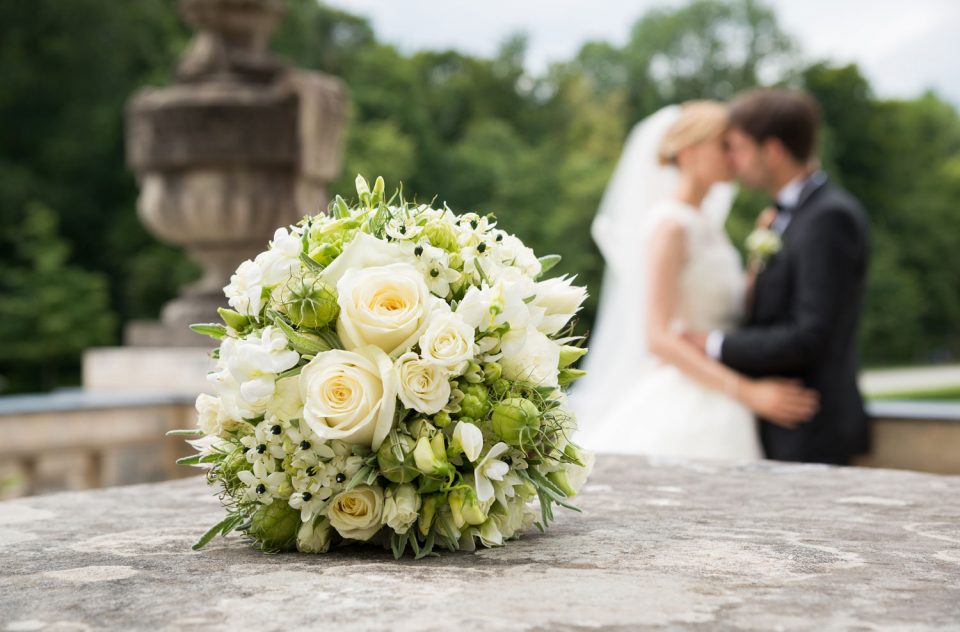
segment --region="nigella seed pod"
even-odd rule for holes
[[[288,299],[286,303],[286,312],[293,324],[297,326],[317,329],[321,329],[336,319],[339,312],[339,306],[337,302],[337,291],[310,274],[292,282]]]

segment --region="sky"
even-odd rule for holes
[[[766,0],[776,12],[782,28],[796,39],[808,60],[826,59],[840,63],[858,63],[879,96],[911,98],[931,88],[960,107],[960,0]],[[618,44],[625,42],[632,24],[651,7],[684,5],[683,0],[482,0],[330,0],[326,3],[369,18],[379,38],[408,51],[423,49],[455,49],[482,56],[491,56],[508,35],[521,31],[529,36],[527,67],[536,74],[553,62],[571,59],[585,41],[603,40]]]

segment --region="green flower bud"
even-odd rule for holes
[[[238,483],[237,473],[243,469],[247,469],[248,464],[242,450],[237,449],[225,458],[218,467],[218,471],[225,481],[228,488]]]
[[[584,468],[586,465],[578,448],[573,443],[567,443],[563,451],[566,456],[577,465]]]
[[[511,387],[510,382],[505,379],[501,378],[493,382],[491,388],[494,393],[497,397],[502,397],[509,392]]]
[[[481,383],[475,383],[461,382],[458,387],[465,395],[473,395],[482,402],[488,401],[488,389]]]
[[[450,424],[452,420],[450,414],[445,411],[440,411],[434,415],[433,420],[434,425],[439,428],[443,428]]]
[[[216,310],[226,325],[239,332],[247,328],[249,324],[249,318],[235,311],[221,307]]]
[[[461,416],[476,419],[482,418],[486,413],[489,407],[486,400],[482,400],[471,394],[466,394],[461,402]]]
[[[409,436],[393,432],[387,438],[378,450],[377,455],[378,464],[382,475],[390,481],[396,483],[404,483],[414,480],[419,474],[415,461],[413,452],[416,442]],[[402,456],[398,459],[398,453]]]
[[[362,175],[358,174],[355,180],[355,186],[359,199],[365,203],[368,203],[370,198],[370,191],[368,183]]]
[[[441,220],[434,220],[427,223],[422,232],[432,245],[443,249],[452,253],[458,252],[458,246],[456,233],[454,229],[448,222]],[[450,267],[460,267],[455,266],[451,258]],[[462,259],[460,259],[460,265],[462,265]]]
[[[416,439],[423,437],[430,439],[436,434],[437,428],[426,419],[421,417],[419,417],[408,423],[408,430],[410,435]]]
[[[565,345],[561,347],[560,356],[560,360],[557,367],[562,369],[569,366],[575,362],[588,352],[586,348]]]
[[[341,254],[342,248],[339,244],[329,243],[321,243],[311,248],[308,255],[311,259],[321,265],[326,266],[330,264],[337,257]]]
[[[487,384],[492,384],[501,378],[502,372],[502,368],[500,364],[495,362],[488,362],[483,365],[484,381]]]
[[[385,183],[383,178],[379,175],[375,181],[372,193],[371,205],[376,205],[380,203],[384,198]]]
[[[559,371],[558,384],[561,386],[565,386],[586,375],[586,371],[578,369],[569,368],[565,368]]]
[[[530,442],[540,427],[541,421],[540,411],[534,403],[524,398],[515,397],[505,399],[494,408],[492,419],[493,430],[503,441],[510,445],[517,446]]]
[[[293,281],[285,307],[287,313],[294,325],[318,329],[323,328],[335,320],[339,312],[339,306],[337,302],[337,292],[334,288],[324,283],[312,275],[308,275],[301,279]]]
[[[556,486],[568,497],[572,497],[576,495],[576,491],[569,482],[568,475],[566,469],[548,473],[547,478]]]
[[[447,476],[452,473],[452,467],[446,458],[446,450],[443,433],[436,433],[431,441],[424,437],[418,440],[414,449],[414,458],[417,469],[423,474],[431,476]]]
[[[280,499],[276,499],[270,504],[258,508],[251,518],[251,525],[247,533],[258,540],[264,550],[286,550],[291,548],[295,542],[298,530],[301,524],[300,512],[293,508],[286,502]]]
[[[479,525],[486,521],[487,517],[487,513],[480,504],[477,499],[475,493],[470,490],[459,488],[450,493],[448,501],[454,523],[458,530],[463,528],[466,525]]]
[[[328,551],[331,545],[333,532],[332,528],[328,519],[324,518],[322,519],[316,519],[302,524],[297,533],[296,544],[298,551],[305,553],[324,553]]]
[[[424,496],[418,521],[418,526],[421,536],[426,537],[429,533],[434,520],[436,516],[437,509],[446,499],[444,494],[432,494]]]

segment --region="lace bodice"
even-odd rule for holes
[[[675,322],[676,326],[706,331],[719,330],[727,332],[735,328],[742,320],[745,308],[746,279],[739,253],[734,248],[722,226],[717,226],[695,208],[676,200],[669,200],[659,204],[652,216],[658,222],[668,218],[678,221],[685,227],[687,240],[687,257],[680,279],[680,302]]]

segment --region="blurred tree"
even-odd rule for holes
[[[71,248],[58,233],[56,213],[41,205],[32,204],[19,225],[11,226],[4,233],[2,246],[6,256],[0,263],[0,347],[4,350],[0,360],[0,375],[7,389],[16,390],[39,383],[48,388],[57,385],[63,378],[59,372],[66,370],[68,379],[76,380],[76,357],[88,346],[106,344],[112,337],[114,318],[110,310],[107,280],[104,275],[88,272],[68,263]]]
[[[700,98],[726,98],[744,88],[781,81],[806,87],[821,101],[825,114],[824,163],[830,174],[863,200],[874,224],[875,250],[863,336],[864,357],[875,364],[960,356],[960,243],[960,215],[953,209],[960,196],[960,126],[955,109],[931,95],[908,101],[879,100],[856,68],[822,63],[797,68],[798,52],[769,7],[756,0],[699,0],[649,11],[636,22],[626,44],[586,43],[574,58],[534,77],[525,70],[526,39],[520,34],[507,38],[493,57],[484,59],[448,50],[406,54],[378,40],[368,20],[312,0],[285,0],[288,14],[272,46],[294,63],[342,76],[351,91],[350,124],[345,144],[344,172],[330,190],[351,196],[355,174],[384,175],[391,187],[403,182],[406,196],[449,203],[453,208],[496,212],[501,226],[518,234],[541,254],[556,252],[564,257],[556,273],[577,273],[593,294],[581,319],[589,328],[604,265],[589,235],[590,224],[630,126],[667,103]],[[0,118],[17,123],[0,126],[0,226],[27,227],[33,209],[54,208],[64,243],[74,245],[58,265],[88,279],[108,279],[110,296],[106,308],[118,324],[132,317],[151,317],[196,270],[178,250],[157,243],[140,225],[135,214],[136,185],[123,162],[123,105],[140,85],[166,83],[189,34],[175,14],[176,0],[140,0],[130,4],[91,0],[35,0],[29,3],[0,2]],[[764,195],[743,191],[727,225],[739,244],[767,200]],[[0,252],[0,265],[24,278],[35,266],[8,248]],[[77,365],[78,346],[66,356],[36,347],[30,352],[38,362],[46,353],[57,366]],[[0,340],[22,340],[24,325],[0,318]],[[39,388],[41,381],[18,377],[17,389]],[[56,278],[29,273],[56,290]]]

